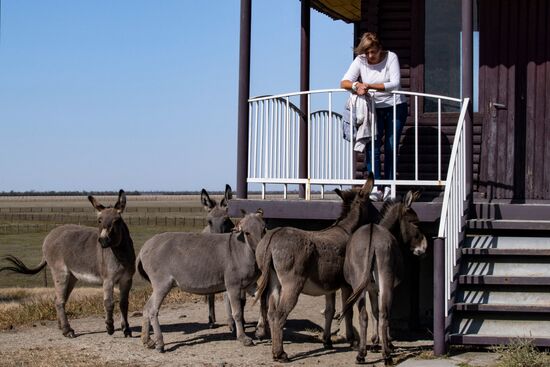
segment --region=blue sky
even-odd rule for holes
[[[222,190],[225,184],[236,185],[237,104],[240,1],[128,0],[1,0],[0,59],[0,191],[101,190],[199,190],[204,187],[210,190]],[[291,92],[299,90],[300,0],[271,1],[253,0],[251,80],[251,96]],[[340,80],[352,59],[352,25],[334,21],[322,14],[311,11],[311,89],[337,88]]]

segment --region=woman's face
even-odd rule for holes
[[[370,64],[376,64],[380,62],[381,60],[382,52],[381,48],[377,47],[371,47],[366,51],[365,55],[367,59]]]

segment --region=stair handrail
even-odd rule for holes
[[[459,248],[463,232],[462,221],[464,216],[464,212],[466,196],[466,165],[465,118],[469,102],[469,98],[464,98],[462,104],[460,115],[458,120],[447,173],[438,234],[439,238],[445,239],[445,262],[444,266],[445,270],[445,317],[449,316],[449,307],[451,300],[452,285],[454,281],[454,269],[456,265],[457,257],[457,251]]]

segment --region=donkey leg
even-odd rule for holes
[[[331,293],[326,295],[325,296],[325,308],[324,312],[325,320],[323,333],[322,338],[323,344],[326,349],[332,349],[331,330],[332,320],[334,316],[335,312],[335,293]]]
[[[228,296],[231,306],[233,319],[235,320],[236,334],[237,340],[241,341],[244,346],[249,346],[253,344],[252,339],[245,334],[244,329],[242,316],[241,299],[241,292],[240,288],[236,287],[228,287],[226,292]]]
[[[357,341],[355,337],[353,326],[353,308],[350,309],[347,315],[344,315],[345,325],[345,330],[346,340],[349,342],[351,347],[357,346]],[[346,285],[341,288],[341,294],[342,306],[346,301],[352,293],[352,288]]]
[[[380,347],[380,339],[378,331],[379,329],[379,313],[378,300],[379,296],[378,291],[374,290],[368,290],[369,299],[371,307],[372,314],[373,330],[373,334],[371,338],[372,345],[370,350],[378,350]]]
[[[267,300],[268,296],[265,292],[260,298],[260,312],[255,334],[256,338],[260,339],[260,340],[268,337],[270,332],[269,333],[268,314],[267,315],[268,307],[268,302]]]
[[[120,300],[120,305],[119,305],[121,313],[121,328],[123,332],[125,337],[132,337],[131,331],[128,320],[129,293],[132,286],[132,278],[131,276],[128,278],[124,278],[119,282]]]
[[[230,301],[227,292],[223,293],[224,302],[224,306],[226,311],[227,319],[227,325],[231,333],[234,334],[236,329],[235,326],[235,322],[232,315],[232,311]]]
[[[283,328],[286,322],[288,316],[297,303],[299,295],[305,283],[305,278],[300,278],[296,279],[296,274],[293,274],[294,279],[292,280],[282,279],[281,284],[282,284],[279,301],[273,313],[273,322],[271,323],[272,341],[272,353],[274,361],[289,362],[288,355],[284,352],[283,345]]]
[[[241,310],[243,326],[246,322],[244,316],[244,312],[246,304],[246,290],[242,289],[240,294],[241,306]]]
[[[208,304],[209,315],[208,320],[208,324],[209,328],[214,328],[215,326],[216,321],[215,308],[215,294],[210,294],[206,296]]]
[[[142,319],[141,336],[142,344],[148,348],[154,348],[154,342],[151,341],[150,334],[150,327],[151,327],[150,323],[149,312],[152,302],[152,295],[151,295],[144,306]]]
[[[72,291],[77,280],[72,274],[63,272],[57,272],[52,269],[52,277],[54,282],[56,295],[55,304],[59,327],[62,331],[63,335],[70,338],[74,338],[75,336],[74,330],[71,328],[66,315],[65,306],[69,296]]]
[[[356,363],[364,363],[367,355],[367,340],[368,320],[368,316],[366,310],[366,300],[364,296],[359,299],[358,304],[358,309],[360,329],[359,336],[360,336],[358,353],[356,359]]]
[[[151,323],[155,337],[155,341],[154,345],[157,351],[164,354],[164,342],[163,337],[158,318],[159,310],[162,303],[164,299],[171,289],[173,284],[169,282],[164,283],[166,284],[152,283],[153,287],[153,292],[148,302],[148,312],[149,322]],[[148,346],[150,347],[154,346],[149,343]]]
[[[113,293],[114,285],[113,281],[110,279],[105,279],[103,282],[103,299],[104,307],[106,315],[105,321],[107,333],[111,336],[114,332],[114,322],[113,318],[114,304],[114,297]]]
[[[389,320],[392,298],[393,277],[388,277],[391,279],[380,279],[379,309],[380,324],[379,327],[379,335],[381,336],[382,348],[382,355],[386,366],[392,365],[393,363],[391,355],[391,351],[388,338]]]

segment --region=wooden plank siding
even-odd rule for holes
[[[424,89],[424,55],[425,9],[423,0],[400,0],[396,1],[362,0],[362,21],[359,26],[359,37],[363,32],[370,31],[377,32],[386,49],[393,51],[398,55],[401,69],[401,89],[407,91],[423,92],[430,93]],[[424,101],[420,98],[418,102],[419,120],[419,179],[437,179],[437,113],[424,113]],[[401,179],[414,179],[414,101],[412,97],[409,101],[409,116],[400,139],[400,146],[398,152],[397,177]],[[442,117],[442,179],[446,177],[451,148],[453,143],[458,113],[445,113]],[[482,115],[474,114],[473,157],[473,169],[474,191],[478,186],[479,176]],[[363,159],[363,154],[357,154],[356,177],[362,177]],[[384,161],[383,147],[381,160]]]
[[[483,116],[483,145],[481,166],[480,189],[490,199],[550,199],[550,150],[547,143],[550,133],[550,109],[547,92],[550,87],[550,26],[547,20],[550,18],[550,6],[548,1],[540,0],[527,0],[523,2],[487,0],[480,2],[479,12],[480,20],[480,93],[479,100],[480,112]],[[506,107],[491,107],[493,103],[499,103]]]

